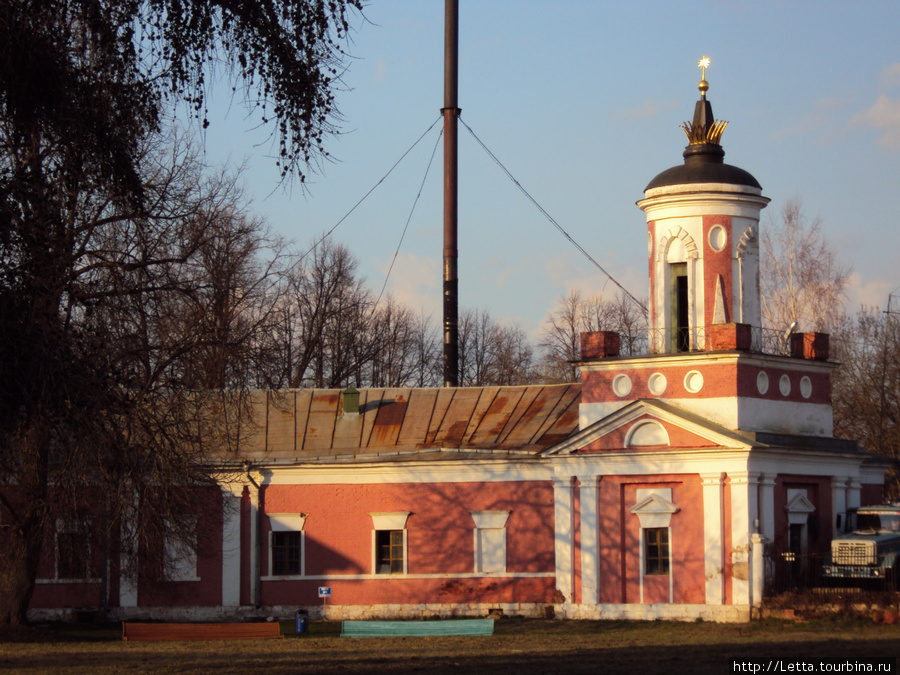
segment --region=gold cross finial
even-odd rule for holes
[[[710,60],[708,56],[704,56],[699,60],[698,65],[702,70],[702,74],[701,79],[705,79],[705,74],[706,70],[710,65]]]
[[[705,100],[705,94],[709,87],[708,83],[706,81],[705,76],[706,70],[710,64],[710,58],[704,55],[699,61],[697,66],[701,68],[701,81],[698,87],[701,93],[701,98]]]

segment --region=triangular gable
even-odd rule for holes
[[[747,448],[758,445],[742,434],[725,428],[712,421],[668,403],[647,399],[640,399],[631,403],[577,432],[564,441],[546,450],[543,455],[564,455],[579,452],[598,452],[628,448],[652,447],[654,437],[666,442],[658,443],[656,447],[710,447]],[[651,425],[656,425],[659,429],[653,429]]]
[[[786,511],[793,514],[809,514],[815,512],[816,509],[814,504],[803,494],[796,494],[788,502],[785,506]]]
[[[670,489],[652,490],[636,504],[629,509],[630,513],[637,515],[642,528],[669,527],[671,520],[671,515],[679,511],[679,507],[672,502]],[[639,498],[641,492],[648,492],[639,490]]]
[[[651,494],[629,509],[631,513],[639,515],[670,514],[676,513],[679,509],[676,505],[658,494]]]

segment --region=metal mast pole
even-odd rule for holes
[[[458,65],[458,0],[445,0],[445,59],[444,82],[444,106],[441,111],[443,116],[444,142],[443,275],[443,314],[444,342],[443,359],[444,387],[458,387],[459,368],[458,363],[458,287],[457,264],[458,253],[457,242],[457,136],[459,109],[457,105]]]

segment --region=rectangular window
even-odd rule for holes
[[[376,558],[376,574],[402,574],[404,570],[404,530],[380,530],[375,532]]]
[[[197,531],[198,521],[197,517],[186,516],[176,520],[172,519],[165,519],[165,545],[164,574],[167,581],[195,581],[199,579],[197,572],[198,550],[198,542]]]
[[[85,580],[92,577],[91,553],[91,531],[89,522],[63,521],[57,521],[56,544],[56,578],[70,580]]]
[[[302,543],[302,533],[295,531],[276,531],[271,533],[272,576],[301,575]]]
[[[475,530],[476,535],[475,542],[476,549],[475,553],[476,573],[506,573],[506,528],[479,528]]]
[[[804,555],[804,524],[791,523],[789,526],[789,551],[796,556]]]
[[[669,573],[669,539],[668,528],[649,528],[644,530],[645,575],[661,575]]]
[[[671,287],[671,305],[672,349],[677,352],[690,351],[689,318],[689,289],[686,263],[672,263],[670,267]]]

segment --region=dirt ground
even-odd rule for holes
[[[122,642],[118,626],[47,626],[0,632],[0,671],[30,673],[244,673],[250,671],[273,673],[457,673],[499,675],[526,673],[742,673],[741,664],[772,662],[772,672],[788,672],[791,664],[818,663],[827,658],[853,663],[862,658],[895,659],[900,655],[900,625],[876,625],[866,620],[836,618],[805,623],[770,620],[738,625],[700,623],[526,620],[506,618],[497,622],[493,637],[453,637],[340,639],[338,624],[310,624],[310,634],[299,638],[291,633],[294,624],[284,623],[285,640],[182,642]]]

